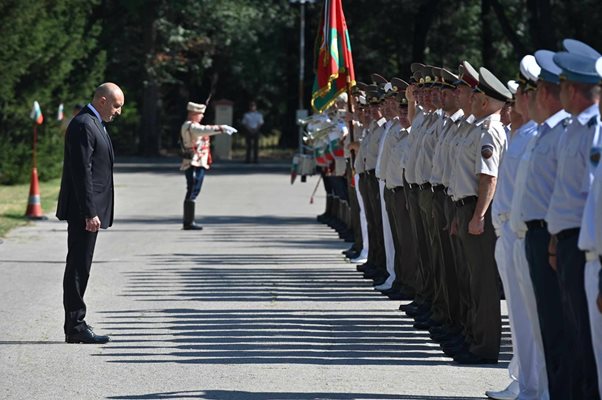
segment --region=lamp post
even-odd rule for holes
[[[298,107],[296,114],[296,121],[307,117],[308,113],[304,106],[304,81],[305,59],[305,3],[313,4],[317,0],[289,0],[291,4],[300,3],[300,29],[299,38],[300,42],[299,51],[299,60],[300,60],[298,88],[299,92]],[[301,126],[299,126],[298,141],[299,153],[302,153],[302,147],[303,143],[302,139],[303,135],[303,130]]]

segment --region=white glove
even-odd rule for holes
[[[226,134],[231,135],[235,133],[237,133],[237,129],[236,129],[232,127],[227,125],[223,125],[222,128]]]

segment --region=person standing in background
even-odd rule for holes
[[[246,163],[251,163],[249,162],[258,163],[258,154],[260,130],[264,123],[263,116],[257,109],[256,103],[252,100],[249,105],[249,111],[244,114],[242,120],[242,124],[245,130],[246,144]]]

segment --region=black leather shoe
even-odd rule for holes
[[[379,276],[382,276],[382,271],[381,271],[377,268],[369,268],[371,269],[366,269],[364,272],[364,278],[371,279],[375,278]]]
[[[453,358],[456,363],[460,364],[469,365],[492,364],[497,364],[499,360],[491,358],[484,358],[476,355],[468,351],[456,354]]]
[[[388,278],[389,275],[387,274],[385,275],[380,275],[373,278],[374,282],[373,281],[373,286],[379,286],[384,284]]]
[[[183,226],[183,230],[201,230],[204,228],[201,226],[196,224],[193,224],[189,225],[185,225]]]
[[[353,253],[349,253],[345,256],[350,260],[351,260],[355,259],[360,256],[361,252],[351,252]]]
[[[430,318],[426,318],[428,319],[417,319],[413,325],[415,329],[422,330],[428,330],[433,327],[435,326],[439,326],[442,324],[441,323]]]
[[[407,304],[402,304],[399,306],[399,310],[406,312],[408,309],[414,309],[418,308],[418,306],[415,301],[413,301]]]
[[[73,343],[96,344],[104,344],[110,341],[110,336],[96,335],[89,327],[79,332],[74,333],[66,335],[65,339],[66,343]]]
[[[368,270],[377,268],[368,262],[366,262],[362,264],[356,266],[356,270],[360,272],[364,272]]]

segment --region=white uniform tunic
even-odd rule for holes
[[[454,177],[454,196],[456,201],[471,196],[477,196],[478,192],[479,174],[485,174],[494,177],[498,176],[498,164],[506,149],[506,135],[503,124],[501,123],[499,114],[494,114],[477,121],[474,125],[473,129],[459,142],[458,149],[459,152],[456,164],[456,173]]]
[[[458,126],[457,123],[459,119],[463,116],[463,111],[460,109],[450,116],[445,118],[442,125],[442,129],[440,129],[438,138],[433,157],[431,174],[428,180],[432,185],[436,185],[443,184],[443,177],[447,167],[449,146],[452,139]]]

